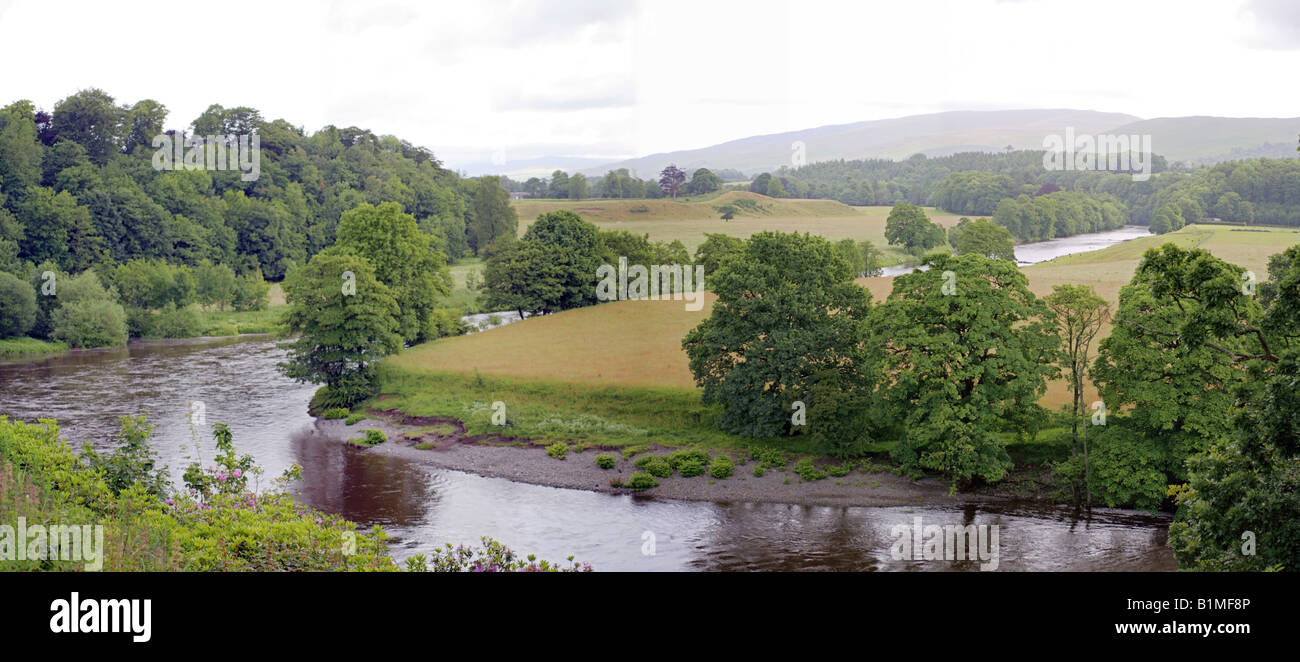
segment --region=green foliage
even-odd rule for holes
[[[324,419],[330,420],[337,419],[344,419],[350,416],[350,410],[341,407],[339,408],[333,408],[325,410],[321,415]]]
[[[346,415],[345,424],[350,426],[368,418],[365,414],[359,412]]]
[[[77,276],[62,280],[57,287],[59,306],[51,315],[54,338],[73,347],[84,348],[119,345],[125,345],[127,338],[126,315],[121,305],[116,302],[114,294],[104,288],[93,271],[87,271]]]
[[[91,468],[100,470],[107,486],[113,495],[119,495],[136,484],[151,496],[162,497],[169,493],[170,483],[165,467],[157,468],[149,440],[155,428],[142,416],[123,416],[119,418],[120,430],[114,442],[116,448],[108,455],[98,454],[89,443],[83,449],[83,457]]]
[[[901,441],[890,452],[908,470],[933,469],[948,476],[953,487],[977,477],[992,482],[1002,479],[1011,462],[990,429],[1020,403],[1036,401],[1045,392],[1047,379],[1056,374],[1055,362],[1059,344],[1049,310],[1028,288],[1027,278],[1011,263],[975,255],[950,256],[939,254],[927,258],[928,270],[896,277],[891,297],[874,311],[872,344],[883,352],[882,410],[887,413]]]
[[[200,336],[205,326],[201,314],[192,306],[177,308],[175,304],[168,302],[156,316],[147,335],[165,338],[186,338]]]
[[[468,238],[470,247],[479,255],[483,254],[484,249],[503,237],[514,237],[518,226],[517,214],[509,201],[509,193],[501,186],[497,177],[481,177],[472,198],[470,207],[472,220],[468,223]]]
[[[652,476],[646,473],[637,471],[633,473],[626,482],[624,486],[630,489],[637,490],[643,490],[657,487],[659,484]]]
[[[565,459],[569,451],[569,445],[563,442],[556,442],[546,447],[546,451],[547,455],[553,458],[561,460]]]
[[[724,407],[718,425],[728,432],[763,438],[789,433],[792,402],[806,398],[811,376],[825,369],[844,371],[846,381],[864,383],[872,380],[872,371],[864,362],[859,344],[864,332],[862,322],[870,310],[870,293],[853,283],[850,268],[823,238],[808,235],[761,232],[749,238],[742,256],[724,262],[709,284],[718,297],[709,318],[688,333],[682,342],[697,384],[703,389],[703,402]]]
[[[982,218],[972,221],[963,217],[959,223],[948,231],[948,241],[957,255],[970,254],[977,254],[993,259],[1000,259],[1015,262],[1014,238],[1007,229]]]
[[[993,222],[1005,228],[1018,239],[1028,242],[1120,228],[1128,219],[1128,211],[1123,203],[1110,195],[1093,195],[1081,192],[1061,191],[1053,194],[1032,197],[1025,195],[1003,199],[998,205],[992,217]]]
[[[848,462],[836,465],[830,465],[826,467],[826,471],[830,476],[838,478],[845,477],[851,472],[852,468]]]
[[[887,218],[885,234],[887,241],[892,245],[902,246],[909,254],[919,255],[944,243],[945,233],[942,227],[930,221],[924,210],[919,207],[905,203],[901,203],[894,206]]]
[[[601,454],[597,454],[595,458],[595,462],[598,467],[606,470],[614,468],[616,464],[616,456],[611,454],[603,453]]]
[[[289,332],[298,334],[298,339],[289,345],[288,358],[279,366],[284,375],[299,381],[324,384],[329,388],[323,396],[319,391],[312,403],[323,408],[351,407],[369,396],[373,378],[373,364],[386,355],[397,352],[402,346],[398,323],[398,305],[387,287],[376,279],[368,259],[330,250],[315,256],[309,264],[295,271],[285,285],[286,299],[290,305],[283,318]]]
[[[446,258],[430,236],[421,232],[414,218],[404,212],[398,203],[390,202],[375,206],[363,204],[343,214],[338,224],[336,249],[365,258],[374,269],[374,277],[391,291],[400,311],[398,316],[399,332],[405,342],[412,343],[434,338],[428,334],[437,328],[431,321],[439,298],[450,294],[451,278],[446,265]]]
[[[804,457],[796,461],[792,469],[793,472],[797,474],[806,482],[811,482],[827,478],[827,473],[818,468],[810,457]]]
[[[696,248],[694,263],[703,265],[706,278],[711,278],[717,271],[724,261],[730,257],[743,253],[746,243],[742,240],[728,235],[713,233],[706,233],[705,240]]]
[[[376,429],[367,429],[365,432],[365,440],[367,445],[372,446],[386,442],[387,440],[386,434],[382,430]]]
[[[734,462],[729,454],[721,453],[714,457],[708,468],[709,474],[712,478],[720,480],[728,478],[732,475],[734,468]]]
[[[1090,476],[1087,482],[1094,499],[1109,507],[1131,507],[1154,512],[1158,510],[1165,498],[1169,485],[1163,468],[1164,460],[1159,448],[1149,443],[1113,418],[1107,426],[1094,428],[1098,433],[1088,438],[1091,448],[1088,465]],[[1057,464],[1053,470],[1053,476],[1060,483],[1075,487],[1076,495],[1085,480],[1083,455],[1072,455],[1069,459]]]
[[[675,469],[675,465],[671,462],[667,456],[659,455],[647,455],[636,458],[634,462],[634,467],[643,470],[653,476],[660,478],[665,478],[671,476]]]
[[[36,321],[38,310],[35,291],[30,283],[11,274],[0,272],[0,338],[6,338],[24,336],[31,330]]]
[[[482,537],[480,548],[461,546],[453,547],[449,542],[444,549],[435,549],[432,555],[416,554],[406,560],[406,570],[414,572],[592,572],[590,564],[575,562],[571,556],[567,559],[569,566],[543,560],[537,561],[534,556],[521,557],[492,538]]]

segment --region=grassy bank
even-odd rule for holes
[[[26,337],[14,338],[0,339],[0,358],[13,358],[46,355],[68,351],[69,347],[63,342],[49,341]]]
[[[228,336],[244,334],[275,333],[278,329],[278,323],[281,315],[288,308],[285,304],[269,306],[263,310],[251,311],[218,311],[214,310],[200,311],[202,326],[201,336]]]

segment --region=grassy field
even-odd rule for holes
[[[535,318],[479,334],[445,339],[411,349],[387,360],[388,368],[417,382],[440,375],[473,375],[514,380],[509,384],[540,383],[551,387],[674,389],[686,402],[698,398],[680,339],[710,313],[713,297],[707,294],[703,311],[687,312],[680,301],[623,301]],[[1264,281],[1268,257],[1300,241],[1300,233],[1289,229],[1253,231],[1224,226],[1190,226],[1175,233],[1138,239],[1095,252],[1079,254],[1024,268],[1033,290],[1040,295],[1050,293],[1053,284],[1088,283],[1115,306],[1120,287],[1128,282],[1144,250],[1171,242],[1184,247],[1203,247],[1221,257],[1254,271]],[[1052,409],[1067,404],[1070,399],[1064,381],[1052,384],[1041,403]],[[857,281],[871,290],[876,301],[886,297],[892,287],[892,278],[870,278]],[[563,398],[554,398],[548,406],[559,412],[571,408]],[[572,411],[586,411],[587,403]]]
[[[280,283],[272,283],[268,293],[269,306],[265,309],[256,311],[241,311],[208,309],[200,311],[203,327],[202,336],[227,336],[232,335],[275,332],[281,315],[287,306],[282,288]]]
[[[649,234],[651,240],[662,241],[681,240],[691,252],[704,241],[706,233],[722,233],[743,238],[762,231],[807,232],[834,240],[846,238],[871,241],[895,263],[903,259],[903,254],[888,247],[884,237],[885,221],[891,207],[853,207],[829,200],[777,199],[746,192],[727,192],[705,201],[639,200],[517,200],[513,202],[520,219],[520,235],[542,213],[563,209],[573,211],[604,230],[624,230],[636,234]],[[764,212],[745,212],[730,221],[723,221],[714,207],[748,198],[764,208]],[[960,216],[927,209],[931,219],[945,227],[955,226]],[[630,210],[644,208],[644,213]]]
[[[48,341],[27,337],[0,339],[0,358],[12,358],[34,356],[63,352],[69,349],[65,343]]]

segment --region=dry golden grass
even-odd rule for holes
[[[637,235],[648,234],[652,241],[681,240],[692,253],[709,233],[723,233],[744,239],[761,231],[807,232],[834,240],[846,238],[871,241],[879,248],[888,248],[884,236],[885,222],[891,207],[853,207],[829,200],[776,199],[748,192],[728,192],[708,200],[696,202],[677,202],[670,200],[516,200],[513,204],[520,217],[520,235],[542,213],[558,210],[570,210],[604,230],[624,230]],[[724,222],[714,207],[742,198],[750,199],[768,207],[768,213],[744,213]],[[927,212],[935,222],[946,227],[956,224],[960,217],[927,208]],[[648,212],[633,212],[629,210],[645,207]]]
[[[447,372],[471,372],[590,384],[695,388],[680,344],[683,335],[709,315],[714,297],[706,292],[705,306],[700,312],[685,311],[682,301],[623,301],[536,318],[477,334],[442,340],[411,349],[388,361],[407,369]],[[1144,250],[1171,242],[1186,247],[1200,246],[1225,259],[1255,271],[1261,281],[1266,278],[1267,257],[1300,241],[1300,234],[1287,229],[1264,232],[1235,232],[1226,227],[1193,226],[1169,235],[1145,237],[1099,251],[1074,255],[1025,268],[1032,290],[1040,296],[1050,293],[1054,284],[1089,284],[1115,308],[1120,288],[1128,282]],[[1051,384],[1041,404],[1054,408],[1070,403],[1064,380]],[[892,288],[892,278],[861,278],[857,282],[870,290],[876,302],[886,297]],[[1109,325],[1101,332],[1098,341],[1110,333]],[[1095,391],[1089,388],[1088,401],[1096,400]]]

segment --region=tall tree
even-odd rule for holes
[[[312,401],[318,407],[349,407],[370,396],[373,388],[374,364],[385,356],[400,351],[402,344],[398,321],[400,310],[389,288],[375,278],[374,269],[366,258],[332,248],[313,257],[308,264],[294,272],[285,282],[286,301],[290,306],[282,318],[286,329],[297,336],[279,369],[287,376],[298,381],[325,385],[325,393]]]
[[[1088,285],[1067,285],[1055,285],[1053,293],[1044,298],[1044,302],[1056,317],[1057,331],[1063,342],[1063,352],[1060,360],[1068,375],[1072,397],[1071,431],[1076,453],[1082,450],[1084,465],[1084,482],[1088,508],[1092,504],[1091,481],[1086,421],[1083,421],[1083,434],[1081,439],[1079,432],[1082,417],[1087,416],[1083,400],[1083,390],[1087,375],[1090,349],[1096,336],[1109,317],[1109,304]]]
[[[863,349],[864,320],[871,310],[870,292],[853,283],[851,269],[824,238],[809,235],[762,232],[749,237],[740,255],[723,260],[710,280],[710,289],[718,295],[709,317],[688,333],[682,341],[697,385],[701,386],[704,403],[722,405],[719,427],[729,432],[766,439],[795,431],[792,416],[795,401],[803,401],[811,412],[819,406],[814,400],[817,383],[835,383],[836,391],[864,397],[875,375]],[[840,445],[850,445],[865,431],[830,413],[822,419],[811,415],[807,421],[811,427],[843,427],[836,436]],[[830,411],[842,415],[850,409],[830,406]]]
[[[518,223],[517,213],[511,204],[509,194],[500,184],[499,178],[494,176],[479,177],[479,183],[472,200],[473,222],[469,230],[470,245],[480,256],[484,249],[503,236],[514,236],[517,231]]]
[[[121,144],[125,117],[123,111],[114,104],[114,98],[102,90],[92,88],[83,90],[56,103],[53,115],[53,127],[58,132],[60,139],[73,141],[81,145],[94,163],[101,165],[107,162],[112,155],[118,151]]]
[[[901,439],[890,454],[908,470],[933,469],[949,477],[953,489],[978,477],[994,483],[1003,477],[1011,463],[1001,442],[990,432],[993,424],[1027,402],[1035,402],[1045,390],[1047,379],[1056,373],[1054,362],[1059,345],[1050,311],[1028,288],[1027,278],[1014,264],[981,256],[936,254],[926,257],[928,269],[896,277],[891,295],[872,315],[873,345],[883,353],[883,406]]]
[[[676,199],[683,183],[687,180],[685,173],[673,164],[670,164],[661,171],[658,182],[660,189],[673,198]]]
[[[931,222],[922,208],[906,203],[899,203],[893,207],[887,218],[885,236],[890,245],[899,245],[915,256],[943,244],[945,234],[943,228]]]

